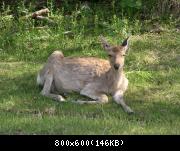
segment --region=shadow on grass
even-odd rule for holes
[[[108,104],[100,105],[83,105],[73,104],[69,102],[67,103],[61,103],[55,102],[48,98],[43,97],[39,94],[40,90],[36,83],[36,72],[25,72],[23,71],[12,78],[7,78],[4,74],[2,84],[0,87],[2,91],[0,98],[0,109],[3,113],[1,116],[3,120],[4,116],[10,125],[9,128],[4,124],[1,129],[1,133],[19,134],[19,131],[25,134],[31,133],[44,134],[55,134],[59,133],[66,134],[71,134],[75,133],[79,134],[83,133],[116,134],[127,133],[135,133],[139,134],[148,133],[158,133],[159,127],[164,129],[162,133],[180,133],[176,129],[180,124],[179,115],[180,117],[180,112],[179,108],[180,104],[178,101],[172,101],[164,99],[160,100],[152,95],[158,90],[153,86],[145,90],[142,88],[129,89],[125,97],[127,103],[135,112],[134,116],[126,114],[120,106],[114,102],[110,101]],[[79,98],[80,94],[68,94],[68,100],[72,99]],[[147,96],[153,99],[146,100]],[[15,102],[13,106],[11,102]],[[14,119],[15,123],[11,123]],[[139,130],[143,127],[143,131]]]
[[[16,108],[16,110],[22,110],[23,107],[27,109],[29,106],[29,109],[38,108],[44,108],[54,104],[58,110],[58,108],[62,110],[61,111],[57,111],[57,114],[62,113],[62,112],[71,115],[76,115],[83,114],[88,117],[98,117],[105,116],[107,114],[110,115],[117,116],[117,118],[120,114],[125,115],[126,115],[120,106],[115,103],[110,101],[109,104],[106,104],[102,106],[98,105],[78,105],[69,103],[67,104],[59,103],[55,102],[50,99],[44,97],[39,94],[40,90],[38,86],[36,84],[36,74],[34,73],[25,73],[18,76],[17,77],[10,79],[4,79],[3,84],[7,86],[3,87],[2,90],[1,100],[7,101],[11,100],[12,101],[17,101],[17,109],[15,105],[13,108]],[[141,90],[137,89],[132,89],[132,90],[128,92],[126,96],[127,104],[128,104],[134,109],[137,114],[135,114],[135,116],[139,116],[144,115],[146,119],[146,117],[151,115],[152,116],[158,114],[163,116],[160,116],[164,119],[164,114],[168,116],[175,115],[173,114],[178,113],[178,117],[180,113],[178,106],[179,104],[178,102],[174,102],[163,100],[156,100],[156,98],[155,98],[151,101],[146,101],[146,96],[153,98],[154,91],[150,89],[147,92],[142,89]],[[68,100],[77,98],[82,97],[78,94],[73,95],[71,94],[67,96]],[[103,110],[106,110],[104,115],[103,111],[102,112],[96,111],[97,109],[101,111],[103,106]],[[70,111],[73,110],[74,108],[74,111]]]

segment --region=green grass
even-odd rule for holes
[[[130,46],[131,48],[127,57],[125,70],[130,83],[129,88],[125,96],[126,102],[135,110],[135,115],[127,115],[120,106],[111,101],[107,104],[103,105],[79,105],[68,102],[64,103],[58,103],[44,97],[39,94],[40,90],[36,85],[36,74],[42,65],[38,60],[32,61],[15,61],[17,54],[13,54],[6,58],[2,55],[0,56],[4,59],[0,64],[0,112],[0,133],[3,134],[180,134],[180,82],[179,53],[180,43],[178,43],[179,35],[175,33],[165,33],[161,35],[146,34],[139,36],[132,36]],[[98,47],[91,52],[87,49],[83,50],[72,51],[72,55],[89,55],[89,53],[101,58],[102,49]],[[70,94],[67,99],[74,99],[81,96],[77,94]],[[82,41],[82,45],[88,45],[88,43],[91,39],[85,40]],[[46,57],[54,50],[50,49],[46,53]],[[9,58],[14,57],[11,61],[4,61]],[[50,48],[55,46],[49,42]],[[64,49],[65,54],[70,55],[65,51]],[[32,48],[35,49],[37,44]],[[53,39],[58,43],[58,40]]]
[[[103,22],[99,18],[94,18],[95,22],[92,28],[86,27],[87,17],[83,17],[79,24],[75,18],[66,18],[62,15],[52,15],[51,17],[59,24],[54,27],[48,26],[43,29],[37,29],[32,20],[24,21],[17,23],[13,22],[9,16],[0,16],[1,20],[0,28],[1,32],[0,37],[0,121],[0,134],[180,134],[180,70],[179,66],[180,62],[180,34],[172,29],[159,34],[146,33],[140,34],[140,23],[137,21],[135,25],[127,20],[120,20],[115,16],[111,23]],[[125,68],[126,74],[129,80],[129,87],[125,97],[127,104],[135,111],[135,115],[129,115],[124,112],[120,106],[113,102],[111,96],[109,104],[99,105],[80,105],[69,102],[59,103],[40,95],[40,90],[36,84],[36,76],[38,71],[51,53],[55,50],[61,49],[66,56],[91,56],[103,58],[107,58],[97,38],[101,33],[106,36],[109,41],[114,44],[118,44],[130,33],[134,33],[130,39],[130,48],[126,59]],[[67,100],[72,100],[83,97],[75,93],[68,95]],[[73,35],[66,35],[62,33],[70,29]]]

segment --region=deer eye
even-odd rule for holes
[[[109,57],[112,57],[112,55],[108,54]]]
[[[126,54],[121,55],[124,56],[126,56]]]

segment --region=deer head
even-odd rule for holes
[[[111,68],[114,68],[114,70],[118,71],[123,69],[124,63],[126,52],[128,48],[128,41],[129,37],[125,39],[121,45],[113,46],[107,42],[107,40],[103,37],[101,35],[100,39],[103,46],[103,47],[107,53],[109,57],[110,65],[111,63]]]

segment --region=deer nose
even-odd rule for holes
[[[115,71],[116,70],[118,70],[120,66],[119,64],[114,64]]]

